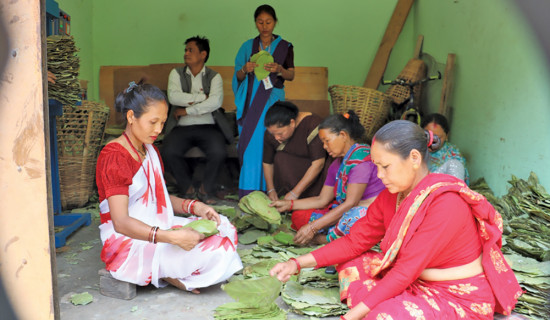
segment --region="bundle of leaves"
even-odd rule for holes
[[[226,303],[220,306],[215,309],[214,318],[219,320],[240,319],[263,319],[282,320],[286,319],[286,313],[278,307],[275,301],[280,294],[281,288],[281,282],[275,278],[267,276],[258,278],[232,281],[222,286],[223,290],[237,302]]]
[[[478,180],[472,184],[470,188],[483,194],[502,215],[504,228],[502,250],[510,263],[521,286],[526,291],[518,300],[515,311],[529,316],[536,319],[550,319],[550,311],[548,307],[550,283],[550,234],[550,196],[539,182],[535,173],[532,172],[527,180],[519,179],[514,176],[507,182],[511,185],[507,194],[500,198],[496,197],[483,179]]]
[[[320,268],[318,269],[306,269],[302,270],[298,277],[299,284],[303,285],[307,285],[311,287],[322,288],[328,288],[339,287],[338,274],[328,274],[325,272],[325,268]]]
[[[64,105],[73,106],[81,99],[80,94],[81,90],[80,83],[78,79],[79,71],[79,58],[75,53],[79,51],[75,45],[74,38],[71,36],[54,35],[47,38],[47,65],[48,71],[52,72],[56,77],[55,83],[48,83],[48,94],[49,98],[58,100]]]
[[[307,286],[303,286],[294,281],[290,281],[285,284],[281,295],[284,302],[289,306],[290,310],[296,313],[301,314],[318,317],[338,316],[344,314],[348,311],[348,306],[340,302],[339,292],[339,288],[318,288]]]
[[[183,226],[178,226],[171,229],[174,230],[185,228],[191,228],[202,234],[206,237],[208,237],[216,234],[220,231],[217,228],[217,224],[215,221],[204,219],[200,219],[191,222]]]
[[[258,191],[254,191],[249,194],[241,198],[238,204],[239,208],[244,212],[252,215],[256,215],[260,217],[264,220],[271,224],[279,225],[281,222],[281,214],[273,207],[268,206],[271,202],[265,193]]]
[[[540,262],[536,260],[516,254],[510,254],[505,256],[514,271],[517,279],[521,286],[526,292],[519,298],[519,302],[514,311],[528,315],[532,318],[537,319],[550,319],[550,311],[548,308],[548,303],[550,300],[550,261]]]

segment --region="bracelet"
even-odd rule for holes
[[[158,226],[153,226],[150,231],[149,234],[148,238],[148,242],[152,243],[156,243],[156,235],[159,228]]]
[[[296,275],[300,274],[301,269],[301,265],[300,264],[296,258],[293,257],[288,260],[289,261],[294,261],[297,267],[297,271],[293,274]]]
[[[152,243],[156,244],[157,242],[156,236],[159,229],[158,225],[157,227],[156,225],[155,230],[153,233],[152,239]]]
[[[187,210],[186,212],[192,214],[192,211],[191,210],[193,205],[196,201],[197,200],[192,200],[188,203]]]
[[[185,203],[189,201],[190,200],[183,200],[182,203],[181,207],[183,212],[184,213],[188,213],[185,208]]]
[[[244,66],[243,66],[240,71],[244,72],[242,73],[246,75],[248,73],[244,70]]]
[[[291,205],[290,206],[289,211],[292,211],[294,202],[294,200],[289,200],[291,201]]]
[[[298,197],[292,190],[290,191],[288,192],[297,199],[298,199]]]
[[[275,191],[274,187],[272,190],[271,188],[268,192],[267,190],[267,194],[268,194],[273,191]]]
[[[190,207],[190,209],[189,213],[196,215],[194,212],[194,206],[195,206],[197,202],[198,201],[194,200]]]
[[[308,227],[309,227],[310,231],[314,237],[318,231],[311,223],[308,223]]]

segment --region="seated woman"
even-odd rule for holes
[[[469,176],[465,159],[461,154],[458,148],[447,140],[449,133],[449,125],[447,120],[443,115],[436,113],[429,115],[423,119],[422,127],[427,130],[430,130],[440,138],[442,145],[438,148],[430,148],[430,152],[429,171],[435,173],[443,173],[452,175],[465,181],[468,186],[469,184]]]
[[[319,243],[329,242],[348,233],[353,224],[367,213],[367,208],[384,188],[383,184],[377,177],[377,170],[370,158],[370,146],[356,142],[361,139],[365,130],[360,123],[356,114],[352,110],[343,115],[335,114],[328,117],[319,125],[319,136],[327,151],[334,159],[328,170],[327,177],[319,195],[308,198],[296,200],[284,200],[274,201],[270,205],[276,207],[280,212],[295,210],[292,214],[292,228],[298,231],[294,239],[295,243],[302,244],[312,241]]]
[[[274,266],[270,272],[283,282],[302,268],[338,264],[341,300],[346,301],[350,309],[342,319],[493,319],[493,312],[510,314],[522,292],[513,272],[505,260],[501,251],[502,218],[484,197],[469,189],[462,180],[449,175],[430,174],[427,166],[428,148],[431,144],[430,135],[417,125],[404,119],[387,123],[375,135],[372,147],[372,160],[378,168],[378,175],[387,187],[370,206],[367,215],[355,223],[349,234],[310,253]],[[369,250],[379,242],[382,253]],[[435,144],[439,143],[437,136],[433,136]]]
[[[197,288],[206,287],[226,280],[243,266],[236,251],[237,241],[236,230],[224,216],[220,216],[213,208],[194,200],[185,200],[168,194],[163,177],[163,169],[159,152],[152,144],[160,133],[167,118],[168,109],[165,96],[159,89],[151,85],[133,83],[115,99],[116,109],[124,114],[127,122],[123,135],[108,143],[101,152],[97,161],[96,178],[100,200],[100,235],[103,245],[101,256],[112,276],[116,279],[144,286],[150,283],[159,288],[171,284],[181,289],[199,293]],[[217,221],[219,234],[204,239],[203,235],[190,228],[171,229],[178,226],[183,226],[199,218]],[[190,218],[175,217],[174,213],[195,215]]]
[[[263,166],[267,189],[267,194],[272,201],[278,200],[281,195],[287,200],[293,200],[318,195],[322,187],[330,161],[327,161],[327,153],[323,148],[323,144],[318,136],[319,125],[322,120],[320,117],[309,112],[299,112],[298,108],[291,102],[278,101],[268,109],[264,121],[266,132],[264,137]]]

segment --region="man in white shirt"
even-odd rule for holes
[[[226,158],[225,138],[215,123],[212,112],[221,107],[223,99],[223,84],[221,76],[213,70],[205,66],[210,51],[209,42],[205,37],[194,36],[186,40],[184,59],[186,65],[172,70],[169,76],[167,92],[168,100],[172,107],[166,123],[165,136],[162,148],[162,156],[167,169],[176,179],[180,194],[190,197],[198,196],[202,201],[211,204],[215,202],[216,180],[220,169]],[[186,152],[194,146],[199,147],[206,155],[206,164],[202,186],[199,190],[194,190],[192,183],[192,173],[185,157]]]

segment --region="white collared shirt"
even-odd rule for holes
[[[178,73],[174,68],[170,73],[168,83],[167,92],[168,100],[173,106],[186,107],[187,116],[181,117],[178,122],[178,126],[184,126],[206,124],[215,124],[212,114],[210,113],[222,106],[223,98],[223,82],[220,74],[216,74],[211,81],[210,93],[207,99],[203,91],[202,80],[205,73],[205,67],[194,77],[189,68],[186,69],[186,73],[190,75],[191,81],[191,93],[182,92],[181,81]]]

